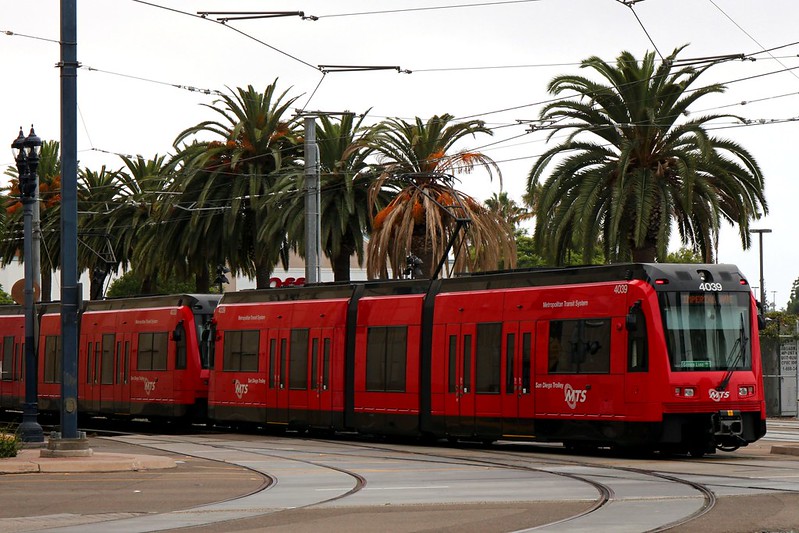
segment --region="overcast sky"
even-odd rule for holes
[[[479,3],[457,0],[375,1],[307,1],[159,0],[152,2],[128,0],[78,0],[78,112],[79,167],[118,169],[122,165],[117,153],[148,157],[173,152],[172,143],[180,130],[216,116],[201,105],[217,98],[201,91],[222,91],[250,84],[261,91],[277,78],[279,90],[298,97],[297,106],[311,110],[364,112],[371,108],[368,123],[390,116],[409,119],[447,113],[460,118],[479,118],[496,129],[494,136],[471,139],[461,147],[479,149],[500,163],[504,189],[519,202],[531,164],[548,148],[545,131],[527,131],[549,95],[545,86],[555,75],[580,72],[578,62],[594,54],[611,62],[624,49],[639,57],[651,49],[667,55],[677,46],[689,44],[680,58],[755,53],[756,61],[731,61],[712,67],[699,83],[725,82],[727,93],[700,99],[692,113],[733,113],[754,121],[747,127],[720,120],[714,134],[740,142],[753,153],[764,171],[770,215],[752,226],[774,230],[764,237],[764,273],[768,298],[784,308],[794,280],[799,276],[799,247],[795,238],[797,184],[795,160],[799,112],[799,3],[795,0],[642,0],[630,6],[615,0],[529,0]],[[32,122],[43,139],[60,138],[59,35],[59,2],[55,0],[0,0],[0,103],[0,128],[10,145],[22,124],[26,134]],[[756,237],[750,250],[743,250],[737,228],[724,227],[719,245],[718,261],[737,264],[755,287],[759,285],[759,249]],[[198,12],[265,10],[300,11],[319,20],[291,17],[221,23],[196,16]],[[478,174],[463,177],[461,188],[482,201],[501,188]],[[319,65],[385,65],[409,71],[333,72],[323,75]],[[0,152],[2,169],[13,163],[10,149]]]

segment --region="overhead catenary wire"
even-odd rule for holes
[[[450,5],[445,5],[409,8],[402,8],[387,10],[379,10],[356,12],[331,14],[325,15],[318,15],[318,19],[342,17],[363,16],[382,15],[413,12],[469,8],[490,7],[504,5],[533,3],[544,1],[542,0],[501,0],[493,2],[466,3]]]
[[[234,26],[196,14],[161,5],[143,0],[132,0],[133,2],[155,8],[164,10],[191,17],[218,25],[231,30],[272,50],[297,62],[318,71],[318,67],[296,56],[278,48],[239,29]]]
[[[740,30],[751,40],[761,48],[763,52],[768,53],[773,59],[777,59],[772,55],[771,56],[770,50],[766,50],[764,46],[748,32],[739,24],[728,14],[713,0],[707,0],[719,11],[733,24]],[[799,75],[794,72],[790,72],[795,78],[799,79]],[[783,67],[787,66],[783,64],[779,60],[777,60]]]
[[[628,7],[633,14],[637,21],[639,25],[652,45],[656,52],[659,57],[663,60],[663,56],[657,46],[652,37],[635,10],[634,5],[643,0],[615,0],[618,2]]]

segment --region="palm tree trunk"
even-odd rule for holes
[[[41,296],[40,300],[43,302],[48,302],[52,301],[52,271],[48,270],[50,269],[46,267],[41,270],[40,274],[41,282]]]
[[[195,274],[195,280],[196,290],[200,293],[206,293],[210,292],[210,270],[207,268],[199,268]]]
[[[342,253],[339,254],[331,259],[331,263],[334,276],[334,281],[339,282],[350,281],[350,255],[346,254],[342,249]]]
[[[435,258],[433,254],[433,249],[431,244],[424,234],[417,235],[415,230],[412,240],[412,248],[411,253],[423,261],[421,267],[423,273],[423,277],[428,279],[432,277],[439,258]]]
[[[270,280],[273,271],[271,267],[266,263],[260,263],[256,265],[256,288],[259,289],[270,288]]]
[[[640,263],[650,263],[655,262],[657,255],[657,249],[656,244],[647,238],[643,246],[638,248],[632,248],[631,253],[633,262]]]

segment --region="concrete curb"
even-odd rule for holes
[[[795,456],[799,455],[799,446],[794,446],[778,445],[773,447],[772,445],[770,453],[773,454],[793,455]]]
[[[65,473],[133,471],[176,468],[177,464],[173,459],[165,456],[141,455],[110,453],[95,453],[87,457],[40,457],[40,450],[28,449],[22,449],[15,458],[0,458],[0,474],[25,473]]]

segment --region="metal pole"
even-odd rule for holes
[[[306,283],[316,283],[320,282],[319,258],[320,254],[320,210],[318,149],[316,143],[316,116],[306,116],[304,120],[305,136],[304,143],[305,165],[305,206],[306,210],[305,223],[305,234],[306,238],[305,249],[305,271]]]
[[[36,201],[36,195],[29,187],[30,181],[35,179],[34,175],[30,172],[26,154],[23,149],[20,153],[18,160],[19,181],[23,206],[24,228],[24,243],[23,247],[24,263],[24,315],[25,399],[23,405],[23,415],[20,431],[24,443],[44,443],[42,426],[38,423],[38,394],[37,385],[38,369],[36,351],[34,304],[34,267],[32,257],[32,244],[33,208]]]
[[[770,229],[749,229],[750,233],[757,233],[759,236],[759,247],[760,291],[760,302],[765,308],[766,302],[764,278],[763,257],[763,233],[770,233],[773,231]]]
[[[78,312],[81,296],[78,281],[77,242],[77,30],[77,0],[61,0],[60,8],[61,24],[61,61],[59,65],[61,74],[61,165],[62,176],[61,193],[61,288],[62,366],[61,429],[63,439],[78,439],[77,422],[77,396]]]

